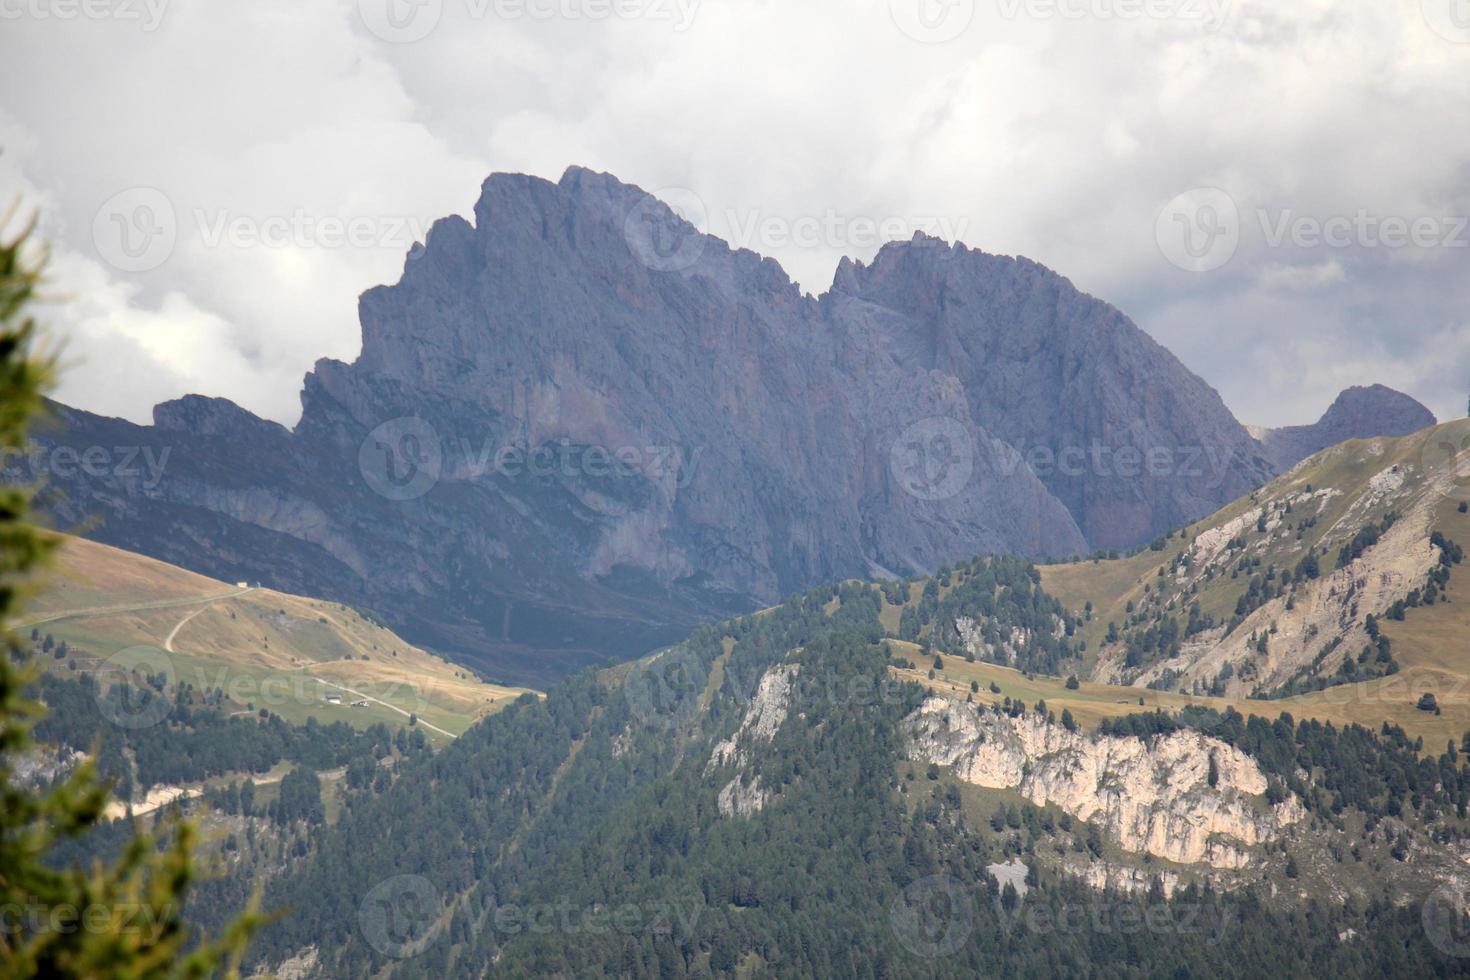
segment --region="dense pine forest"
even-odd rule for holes
[[[1427,939],[1419,908],[1390,902],[1289,901],[1252,889],[1229,891],[1191,885],[1172,894],[1100,891],[1042,869],[1031,857],[1041,848],[1099,846],[1095,832],[1023,802],[997,811],[999,829],[969,813],[951,782],[902,766],[900,723],[926,696],[921,686],[895,680],[881,625],[879,591],[855,584],[796,597],[774,610],[705,628],[654,660],[574,677],[542,699],[527,697],[435,754],[408,752],[389,779],[350,790],[335,825],[305,827],[266,885],[265,907],[287,910],[251,947],[255,964],[276,964],[309,948],[333,975],[364,975],[390,967],[394,976],[976,976],[1237,976],[1328,971],[1344,976],[1454,975],[1468,968]],[[1466,781],[1459,748],[1422,760],[1402,734],[1197,711],[1178,716],[1134,715],[1107,726],[1107,733],[1152,737],[1186,725],[1206,732],[1259,758],[1276,791],[1295,791],[1320,815],[1412,816],[1419,821],[1463,811]],[[758,813],[733,819],[716,799],[739,765],[711,763],[712,746],[736,732],[764,673],[786,660],[800,665],[793,711],[738,778],[764,787],[772,801]],[[992,583],[984,604],[1006,623],[1033,624],[1055,612],[1024,564],[967,579]],[[243,901],[262,862],[244,843],[234,875],[204,885],[205,908]],[[1023,896],[986,869],[1014,858],[1029,866]]]

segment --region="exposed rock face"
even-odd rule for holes
[[[1385,459],[1380,470],[1367,480],[1329,530],[1336,540],[1344,540],[1388,509],[1400,515],[1375,544],[1345,566],[1296,585],[1295,593],[1266,601],[1227,633],[1225,625],[1203,631],[1182,645],[1178,655],[1131,674],[1125,670],[1122,646],[1102,651],[1093,679],[1144,686],[1170,678],[1172,687],[1210,686],[1228,665],[1230,676],[1223,689],[1229,697],[1242,697],[1274,691],[1292,679],[1313,673],[1330,676],[1347,656],[1354,656],[1372,641],[1364,626],[1368,616],[1381,617],[1411,591],[1425,586],[1442,553],[1431,541],[1437,507],[1456,487],[1457,473],[1452,467],[1413,474],[1428,482],[1410,481],[1407,467]],[[1181,589],[1223,574],[1232,563],[1292,537],[1278,510],[1267,518],[1266,536],[1239,552],[1227,552],[1226,543],[1254,527],[1267,509],[1259,505],[1229,522],[1200,534],[1192,544],[1189,571],[1177,573],[1171,584]],[[1287,492],[1272,504],[1290,504],[1298,520],[1319,513],[1343,491],[1334,487]],[[1353,452],[1367,460],[1383,455],[1383,446],[1376,441],[1360,447],[1338,446],[1330,454]],[[1252,637],[1262,634],[1270,636],[1264,654],[1254,647]],[[1322,561],[1329,566],[1334,561],[1330,549]],[[1292,558],[1305,554],[1305,548],[1297,545]]]
[[[707,768],[712,769],[722,765],[741,764],[749,760],[741,750],[742,745],[769,743],[775,736],[788,713],[800,664],[788,664],[772,668],[763,675],[741,724],[734,735],[718,743],[714,748]]]
[[[725,767],[734,767],[736,773],[718,794],[717,804],[724,816],[750,816],[760,811],[771,799],[771,794],[761,786],[760,777],[752,772],[753,750],[772,741],[789,714],[800,664],[782,664],[772,668],[763,675],[738,729],[730,738],[717,743],[706,766],[706,773]]]
[[[979,660],[1009,665],[1015,664],[1018,659],[1018,652],[1026,648],[1032,641],[1032,630],[1020,627],[1011,627],[1008,635],[1002,636],[998,642],[992,643],[986,641],[982,624],[967,616],[960,616],[955,621],[955,628],[965,652]],[[1053,635],[1060,638],[1065,632],[1065,623],[1058,617],[1053,616]]]
[[[762,810],[770,798],[770,794],[761,786],[760,779],[757,775],[748,781],[743,777],[737,777],[733,779],[722,788],[717,797],[717,806],[722,815],[728,817],[750,817]]]
[[[1128,852],[1145,852],[1180,863],[1204,863],[1219,868],[1242,869],[1251,859],[1250,847],[1275,839],[1284,828],[1303,818],[1305,811],[1295,796],[1269,808],[1262,799],[1268,784],[1258,765],[1238,749],[1196,732],[1182,731],[1146,740],[1133,737],[1091,737],[1064,729],[1031,712],[1017,719],[948,698],[930,697],[905,723],[909,741],[909,759],[952,766],[960,779],[988,788],[1016,788],[1036,805],[1054,804],[1078,819],[1096,822],[1107,836]],[[1216,785],[1208,785],[1212,757],[1217,771]]]
[[[1029,260],[990,255],[916,236],[913,243],[885,247],[868,267],[844,261],[825,303],[841,323],[871,325],[883,333],[896,360],[910,370],[951,374],[969,394],[974,421],[1016,449],[1066,507],[1093,547],[1126,547],[1202,515],[1260,483],[1269,470],[1256,445],[1213,390],[1115,308],[1077,291],[1068,280]]]
[[[1097,891],[1119,891],[1130,894],[1146,894],[1157,882],[1165,899],[1171,899],[1181,883],[1179,874],[1173,871],[1153,872],[1093,860],[1084,862],[1068,861],[1062,865],[1063,873],[1078,879]]]
[[[638,188],[574,167],[558,182],[500,174],[486,180],[473,220],[444,218],[411,253],[399,282],[361,296],[362,352],[352,365],[324,359],[305,379],[302,418],[293,431],[256,418],[228,402],[192,396],[159,406],[150,428],[61,408],[61,428],[42,440],[74,449],[136,447],[168,457],[156,479],[108,468],[49,473],[62,496],[52,511],[64,527],[100,518],[92,536],[203,572],[367,606],[406,637],[508,682],[540,684],[583,664],[642,654],[710,619],[768,604],[793,591],[849,577],[928,572],[947,562],[994,551],[1044,557],[1133,544],[1218,508],[1271,474],[1261,450],[1207,386],[1117,311],[1040,266],[922,237],[885,247],[869,266],[844,261],[825,297],[804,296],[775,262],[700,234]]]
[[[1279,470],[1284,471],[1316,452],[1344,441],[1379,436],[1403,436],[1436,424],[1437,419],[1427,408],[1410,396],[1382,385],[1350,387],[1341,393],[1316,424],[1255,431],[1268,457]]]
[[[305,980],[318,975],[319,948],[312,946],[304,949],[284,961],[269,974],[281,980]]]

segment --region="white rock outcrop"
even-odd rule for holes
[[[740,725],[731,737],[718,743],[713,749],[705,771],[710,772],[723,766],[734,766],[739,770],[733,779],[723,787],[718,796],[718,807],[724,816],[749,816],[761,810],[771,798],[771,794],[761,787],[759,777],[749,775],[750,747],[772,741],[788,715],[793,698],[800,664],[788,663],[770,668],[762,677]]]
[[[760,811],[770,799],[770,794],[761,787],[759,775],[747,782],[741,777],[737,777],[725,785],[718,794],[717,803],[721,814],[727,817],[736,816],[749,817]]]
[[[1150,854],[1180,863],[1203,863],[1218,868],[1240,869],[1251,862],[1251,847],[1276,839],[1286,827],[1304,818],[1305,812],[1295,796],[1269,807],[1263,798],[1268,782],[1255,761],[1230,745],[1188,729],[1153,738],[1089,736],[1050,723],[1032,711],[1016,719],[987,708],[936,696],[930,698],[905,721],[909,759],[953,767],[960,780],[990,788],[1015,788],[1039,807],[1051,803],[1080,820],[1093,822],[1125,851]],[[1218,774],[1213,787],[1208,782],[1212,757]]]
[[[1100,861],[1088,861],[1084,863],[1063,863],[1062,873],[1083,882],[1096,891],[1116,891],[1137,895],[1146,894],[1157,882],[1165,899],[1172,899],[1181,882],[1181,876],[1173,871],[1158,872],[1116,865]]]

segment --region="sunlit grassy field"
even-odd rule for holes
[[[341,604],[259,589],[243,589],[157,561],[81,539],[67,538],[58,560],[17,628],[69,644],[66,659],[41,658],[48,668],[59,671],[95,669],[120,652],[135,647],[153,649],[169,659],[176,679],[202,690],[221,688],[238,710],[263,707],[293,722],[342,720],[361,728],[381,721],[399,728],[417,714],[429,739],[442,742],[521,695],[521,690],[485,683],[468,670],[410,644],[360,612]],[[327,695],[341,696],[341,704],[327,702]]]

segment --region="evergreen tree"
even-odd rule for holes
[[[0,949],[0,976],[204,977],[225,970],[235,976],[245,943],[261,922],[253,906],[215,939],[201,938],[183,917],[186,892],[199,875],[193,852],[195,829],[185,821],[173,824],[169,840],[136,834],[113,865],[57,869],[51,857],[58,845],[98,825],[108,796],[93,759],[82,762],[69,777],[42,793],[17,782],[11,762],[32,744],[32,726],[45,709],[27,693],[35,672],[26,665],[20,638],[5,629],[0,664],[0,908],[45,910],[48,915],[9,915]],[[0,244],[0,450],[24,451],[29,422],[40,413],[53,371],[52,360],[35,352],[37,326],[26,310],[39,282],[40,265],[25,233]],[[35,527],[31,515],[32,487],[0,486],[0,623],[12,622],[58,539]],[[53,928],[57,914],[70,913],[69,928]]]

